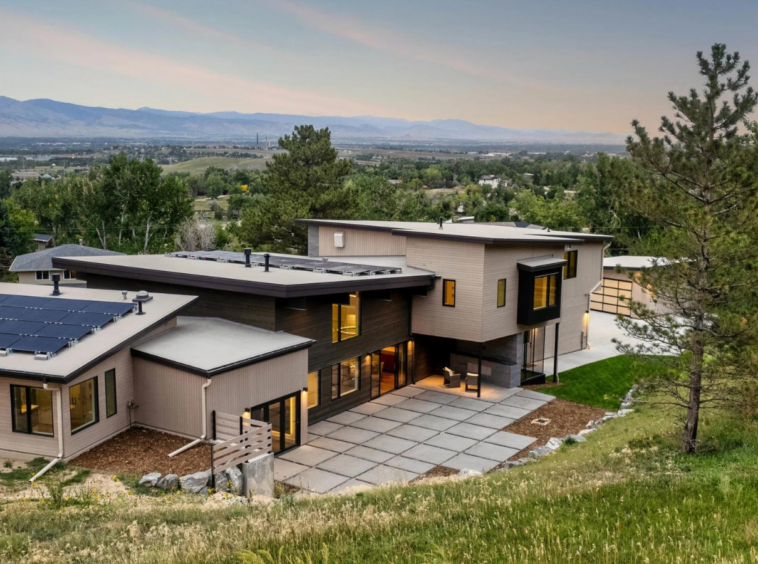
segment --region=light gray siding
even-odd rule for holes
[[[356,229],[345,229],[332,227],[318,226],[319,232],[318,249],[321,256],[401,256],[406,254],[406,238],[402,236],[395,236],[388,232],[375,231]],[[334,245],[334,233],[344,233],[344,247],[339,248]],[[309,240],[309,256],[311,245]]]

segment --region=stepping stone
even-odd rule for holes
[[[361,444],[379,435],[379,433],[367,430],[351,427],[344,427],[329,435],[329,438],[331,438],[352,443]]]
[[[317,468],[311,468],[288,479],[285,483],[299,487],[306,490],[318,493],[325,493],[345,482],[350,478],[344,476],[325,471]]]
[[[457,399],[449,404],[452,407],[456,407],[469,410],[476,411],[483,411],[488,408],[492,407],[493,403],[491,402],[481,400],[462,397]]]
[[[438,434],[438,431],[421,427],[406,424],[387,432],[387,435],[419,442],[423,442],[437,434]]]
[[[351,412],[366,415],[373,415],[378,412],[382,410],[387,408],[387,406],[379,404],[368,402],[355,407],[350,410]]]
[[[499,430],[516,421],[512,419],[484,413],[480,413],[467,420],[466,423],[488,427]]]
[[[309,435],[318,435],[320,436],[327,435],[343,427],[344,426],[326,421],[322,421],[308,427],[308,431]]]
[[[346,454],[378,463],[382,463],[394,457],[394,454],[363,446],[355,446],[354,448],[346,452]]]
[[[389,394],[387,395],[381,396],[370,403],[372,403],[387,406],[392,406],[404,402],[407,398],[403,396]]]
[[[484,472],[488,471],[498,465],[498,462],[491,460],[463,453],[464,454],[459,454],[445,463],[445,466],[457,470],[469,469]]]
[[[440,404],[421,400],[413,398],[412,399],[408,399],[404,402],[402,404],[401,408],[407,410],[413,411],[421,413],[427,413],[436,409],[440,407]]]
[[[338,414],[332,417],[327,419],[328,422],[335,423],[343,425],[349,425],[362,419],[366,418],[366,415],[346,411]]]
[[[485,414],[489,414],[504,417],[511,419],[517,420],[531,413],[530,410],[504,405],[496,405],[484,411]]]
[[[385,433],[401,425],[401,422],[394,421],[387,419],[382,419],[378,417],[371,417],[358,421],[350,426],[380,433]]]
[[[359,480],[378,485],[379,484],[398,482],[407,482],[419,477],[417,473],[411,472],[401,469],[383,465],[379,465],[358,477]]]
[[[364,446],[388,452],[395,454],[399,454],[409,449],[418,443],[404,439],[383,435],[366,442]]]
[[[453,394],[430,391],[426,391],[421,394],[414,397],[417,399],[442,404],[448,404],[454,401],[458,397]]]
[[[359,480],[355,479],[351,479],[344,483],[329,491],[329,493],[334,494],[338,494],[354,488],[356,493],[360,491],[374,487],[373,484]]]
[[[500,405],[506,405],[516,407],[533,411],[546,404],[548,402],[523,397],[518,394],[500,402]]]
[[[343,454],[341,454],[319,465],[318,468],[353,478],[373,468],[377,463],[363,459]]]
[[[406,423],[420,416],[421,414],[403,409],[399,409],[394,407],[391,407],[376,414],[375,417]]]
[[[389,460],[385,464],[392,467],[401,469],[419,474],[423,474],[431,470],[436,467],[436,465],[399,456]]]
[[[429,414],[435,416],[458,421],[464,421],[475,415],[478,412],[450,406],[442,406],[432,412]]]
[[[444,463],[457,454],[453,451],[429,445],[423,444],[424,445],[419,445],[403,453],[403,456],[407,458],[411,458],[432,464],[439,465]]]
[[[393,395],[398,395],[411,398],[424,393],[424,390],[410,386],[401,388],[392,392]]]
[[[335,452],[341,453],[354,447],[355,445],[351,443],[337,440],[327,437],[317,437],[316,439],[309,442],[308,444],[315,447]]]
[[[337,455],[335,452],[326,450],[308,444],[292,450],[281,455],[279,458],[285,460],[308,466],[315,466]]]
[[[500,431],[484,439],[485,442],[520,450],[525,449],[538,439],[504,431]]]
[[[489,443],[485,443],[481,442],[466,450],[465,453],[471,455],[489,459],[499,462],[504,462],[519,452],[519,450]],[[323,464],[329,464],[333,459],[332,459]]]
[[[431,415],[423,415],[410,421],[409,424],[410,425],[426,428],[438,431],[443,431],[457,424],[459,422],[452,419],[448,419]]]
[[[284,481],[301,472],[308,470],[309,467],[298,464],[279,458],[275,458],[274,463],[274,479],[277,481]]]
[[[530,390],[521,390],[517,395],[521,397],[547,402],[549,402],[555,399],[555,396],[550,395]]]
[[[467,449],[477,444],[477,440],[467,438],[459,436],[442,433],[426,441],[425,444],[458,452],[462,452]]]
[[[489,436],[496,432],[497,430],[486,427],[465,423],[459,423],[459,424],[447,430],[447,433],[465,437],[470,439],[483,440]]]

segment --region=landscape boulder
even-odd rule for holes
[[[210,471],[203,471],[183,476],[181,479],[181,486],[182,490],[188,493],[206,493],[211,475]]]
[[[545,447],[551,450],[556,450],[563,444],[564,440],[563,438],[552,437],[548,441]]]
[[[566,439],[570,439],[574,441],[575,442],[580,443],[587,442],[587,440],[582,434],[583,430],[582,432],[581,430],[579,434],[572,434],[567,436]]]
[[[235,466],[230,468],[225,471],[228,488],[230,492],[238,496],[242,494],[243,490],[243,475],[238,467]]]
[[[157,483],[161,477],[161,473],[155,472],[146,474],[140,479],[139,484],[144,486],[151,487],[155,487]]]
[[[554,450],[549,448],[546,446],[541,446],[529,452],[529,458],[534,459],[538,459],[554,452]]]
[[[225,493],[229,492],[228,484],[228,480],[225,470],[214,475],[214,487],[215,491]]]
[[[465,468],[461,470],[460,470],[457,475],[459,477],[467,477],[478,476],[482,475],[482,472],[472,469]]]
[[[159,489],[170,491],[179,490],[179,476],[175,474],[169,474],[159,479],[156,485]]]

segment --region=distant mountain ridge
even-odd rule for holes
[[[210,141],[249,141],[259,136],[273,139],[290,132],[296,125],[311,124],[316,127],[330,127],[335,141],[448,141],[481,141],[523,143],[532,142],[564,144],[620,144],[625,139],[623,135],[613,133],[531,129],[514,129],[474,124],[468,121],[453,119],[441,119],[429,121],[411,121],[403,119],[366,116],[343,117],[339,116],[309,116],[290,114],[256,113],[248,114],[231,111],[200,113],[156,109],[145,107],[134,110],[84,106],[45,99],[22,101],[0,96],[0,137],[45,138],[133,138],[157,140]]]

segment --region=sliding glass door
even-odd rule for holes
[[[299,445],[300,441],[299,425],[300,421],[300,393],[289,396],[250,409],[252,419],[272,423],[272,447],[275,454]]]
[[[407,362],[412,355],[412,342],[405,342],[397,345],[386,347],[371,354],[371,397],[375,398],[408,384],[409,374],[412,369],[412,363]]]

